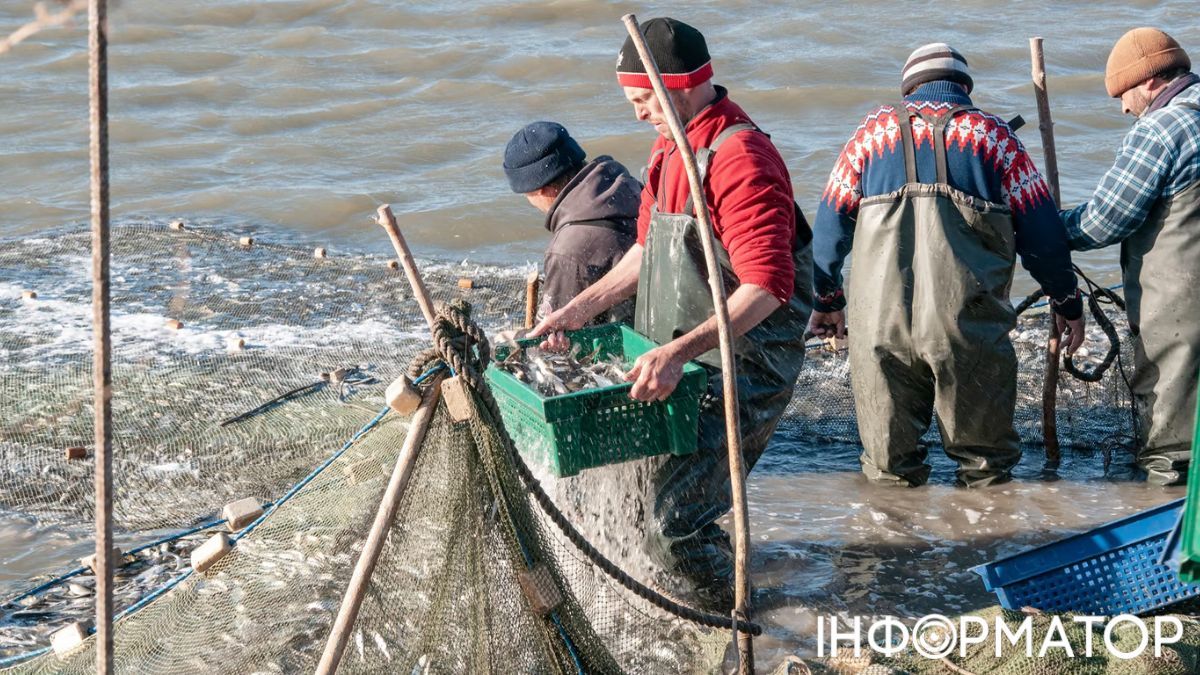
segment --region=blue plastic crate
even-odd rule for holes
[[[1163,564],[1161,560],[1170,535],[1182,512],[1185,500],[1180,499],[1107,524],[1097,528],[990,563],[973,568],[983,579],[986,588],[996,593],[1003,607],[1013,611],[1027,606],[1048,612],[1067,612],[1105,616],[1147,613],[1200,595],[1200,587],[1182,583],[1171,566]]]

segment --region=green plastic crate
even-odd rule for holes
[[[660,454],[686,455],[696,451],[699,403],[707,384],[707,376],[703,368],[693,363],[686,363],[680,383],[667,401],[646,403],[629,398],[631,382],[546,398],[493,363],[487,369],[486,378],[499,405],[505,425],[525,459],[544,465],[558,477],[574,475],[584,469]],[[573,344],[579,344],[586,354],[600,348],[599,359],[615,353],[628,363],[657,346],[653,341],[622,324],[616,323],[582,329],[568,334]],[[510,346],[501,346],[495,350],[495,360],[503,360],[510,352]],[[519,340],[521,347],[536,346],[542,338]]]
[[[1181,523],[1181,549],[1178,554],[1180,567],[1179,576],[1185,583],[1200,583],[1200,540],[1197,535],[1200,516],[1200,383],[1198,383],[1197,411],[1189,472],[1186,504]]]

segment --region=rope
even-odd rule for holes
[[[1015,311],[1018,316],[1029,309],[1034,309],[1049,306],[1049,300],[1038,301],[1045,297],[1045,293],[1040,289],[1027,296],[1019,303],[1015,307]],[[1073,268],[1082,277],[1083,277],[1089,286],[1096,289],[1101,292],[1111,292],[1123,288],[1123,284],[1116,284],[1103,288],[1096,285],[1082,273],[1077,266]],[[1116,298],[1116,303],[1122,309],[1124,309],[1124,303],[1122,299],[1114,293],[1110,293]]]
[[[1120,341],[1118,333],[1112,322],[1103,311],[1101,304],[1113,304],[1122,310],[1126,309],[1124,301],[1115,291],[1123,286],[1119,284],[1108,287],[1102,287],[1086,276],[1078,266],[1073,266],[1075,272],[1084,282],[1088,290],[1085,294],[1088,306],[1097,325],[1102,329],[1109,343],[1109,349],[1100,364],[1090,370],[1081,370],[1074,364],[1071,355],[1064,358],[1064,370],[1081,381],[1092,383],[1102,380],[1106,372],[1120,355]],[[1038,289],[1024,298],[1015,308],[1015,312],[1018,316],[1031,308],[1049,305],[1048,301],[1037,302],[1046,295],[1042,290]]]
[[[223,427],[239,422],[267,411],[281,404],[317,391],[321,389],[327,384],[323,380],[314,383],[295,388],[268,401],[250,410],[221,421],[218,426]]]
[[[631,577],[596,549],[557,508],[519,454],[512,439],[503,423],[497,402],[479,372],[479,364],[490,363],[491,349],[487,336],[468,316],[469,306],[458,301],[439,308],[433,327],[434,342],[440,356],[463,380],[481,402],[491,425],[497,429],[505,451],[518,476],[537,504],[566,538],[593,564],[626,589],[658,608],[685,620],[712,628],[742,630],[753,635],[761,635],[762,629],[759,624],[736,622],[730,617],[702,612],[669,599]],[[468,361],[463,354],[471,354],[470,347],[473,342],[476,354]],[[459,351],[464,342],[459,336],[465,336],[467,348]]]
[[[563,642],[576,668],[577,675],[587,675],[576,649],[560,619],[557,611],[553,611],[548,614],[553,622],[560,638]],[[519,533],[514,529],[515,538],[519,547],[527,569],[534,570],[535,562],[530,554],[528,549]],[[505,512],[509,511],[506,505]]]
[[[282,497],[273,503],[264,503],[264,513],[231,538],[231,546],[236,546],[237,542],[254,530],[281,506],[311,482],[355,443],[378,424],[391,408],[385,406],[374,418],[361,428],[339,449],[288,490]],[[115,615],[113,621],[122,619],[136,612],[177,586],[192,575],[193,570],[189,568]],[[133,553],[223,524],[225,519],[209,522],[132,549],[129,553]],[[40,593],[87,570],[81,567],[70,571],[0,605],[4,606],[28,596]],[[0,667],[6,667],[48,653],[52,648],[46,647],[0,659]],[[419,384],[430,377],[443,366],[437,365],[414,377],[414,384]],[[88,630],[88,636],[95,633],[94,627]]]
[[[33,651],[2,658],[0,658],[0,668],[6,668],[17,664],[21,662],[50,652],[52,647],[43,647]]]
[[[345,402],[345,387],[349,385],[374,383],[375,379],[368,374],[364,373],[357,367],[338,368],[331,374],[322,374],[322,378],[316,382],[292,389],[250,410],[224,420],[218,424],[221,428],[268,411],[281,404],[304,396],[322,389],[330,383],[338,385],[339,400]]]
[[[1035,291],[1024,298],[1015,308],[1015,313],[1018,317],[1027,310],[1035,306],[1035,303],[1046,295],[1040,288]],[[1039,306],[1043,306],[1048,303],[1039,303]]]
[[[1075,366],[1071,356],[1064,357],[1064,369],[1079,380],[1086,382],[1099,382],[1120,353],[1120,339],[1116,328],[1103,311],[1101,304],[1112,304],[1125,311],[1125,301],[1112,289],[1101,287],[1085,275],[1079,268],[1075,266],[1075,271],[1084,281],[1089,291],[1087,295],[1088,305],[1097,324],[1103,331],[1109,343],[1109,348],[1101,363],[1089,371],[1082,371]]]
[[[148,549],[156,547],[164,543],[176,541],[184,537],[226,524],[226,519],[218,519],[169,535],[139,546],[129,550],[125,555],[134,555]],[[78,567],[20,594],[0,603],[0,607],[11,605],[27,597],[36,596],[79,575],[87,572],[88,568]],[[264,509],[270,507],[272,503],[268,502],[263,505]]]

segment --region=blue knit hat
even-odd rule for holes
[[[511,187],[515,193],[529,193],[544,187],[571,169],[581,167],[587,155],[562,125],[553,122],[539,121],[528,125],[514,135],[506,146],[503,166]]]

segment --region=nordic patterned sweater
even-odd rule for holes
[[[1051,298],[1062,301],[1077,295],[1066,234],[1047,185],[1008,123],[995,116],[978,110],[961,112],[946,129],[947,173],[949,185],[978,198],[1008,206],[1013,216],[1016,248],[1023,265]],[[816,311],[833,311],[844,307],[842,266],[850,251],[859,205],[864,198],[896,191],[906,182],[903,150],[899,143],[898,117],[893,105],[882,105],[866,116],[849,140],[835,164],[818,209],[814,225],[814,287]],[[910,111],[936,115],[957,105],[971,105],[971,100],[960,86],[945,80],[922,85],[903,100]],[[916,116],[912,122],[918,180],[925,183],[935,182],[936,170],[931,128]]]

